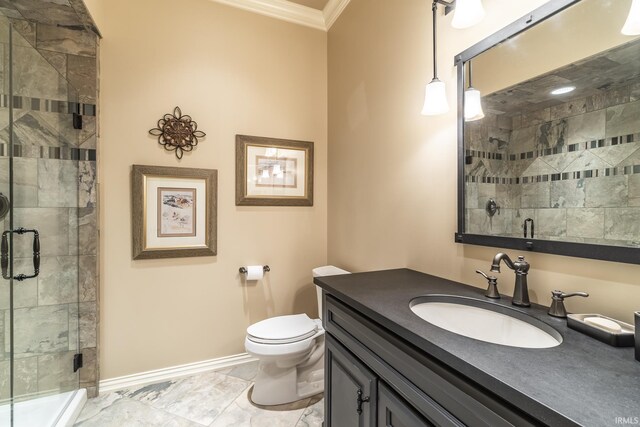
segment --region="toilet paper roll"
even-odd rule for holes
[[[262,265],[258,265],[254,266],[247,266],[246,280],[260,280],[263,278],[264,274],[264,269]]]

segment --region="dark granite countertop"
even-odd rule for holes
[[[549,425],[617,426],[621,423],[618,417],[629,418],[640,417],[640,363],[634,359],[634,348],[615,348],[568,328],[565,319],[556,319],[546,314],[547,307],[533,305],[529,309],[512,306],[508,296],[496,301],[483,296],[485,290],[407,269],[398,269],[336,276],[318,277],[313,281],[326,291],[384,327],[415,345],[433,357]],[[410,310],[409,303],[413,298],[429,294],[446,294],[472,297],[508,307],[530,315],[551,326],[563,336],[563,342],[557,347],[545,349],[525,349],[492,344],[454,334],[424,321]]]

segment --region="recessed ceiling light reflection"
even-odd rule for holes
[[[562,87],[554,90],[550,93],[553,95],[561,95],[569,93],[574,91],[577,88],[574,86],[565,86],[567,87]]]

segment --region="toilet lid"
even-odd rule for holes
[[[247,328],[248,338],[254,342],[275,344],[282,343],[289,343],[303,340],[312,336],[317,332],[317,324],[305,314],[281,316],[267,319],[252,325]]]

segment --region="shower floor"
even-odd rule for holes
[[[13,404],[13,424],[11,424],[11,405],[8,404],[0,406],[0,426],[25,427],[54,427],[71,425],[77,416],[83,405],[86,400],[86,391],[83,389],[49,396],[42,397]]]

